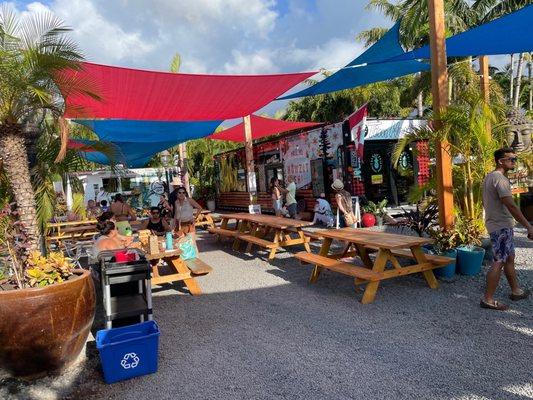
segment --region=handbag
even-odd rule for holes
[[[196,246],[192,237],[189,233],[184,236],[178,242],[178,247],[181,252],[180,257],[182,260],[186,260],[193,259],[197,257],[197,251]]]

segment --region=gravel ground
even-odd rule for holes
[[[187,295],[185,289],[177,286],[156,289],[154,300],[155,318],[161,330],[158,373],[111,385],[103,384],[93,338],[88,342],[86,353],[60,377],[47,377],[31,383],[4,378],[0,383],[0,399],[173,399],[182,397],[193,399],[459,399],[533,399],[533,300],[512,303],[508,312],[497,312],[479,308],[479,301],[484,282],[484,274],[474,277],[459,276],[441,283],[438,290],[431,290],[419,275],[389,280],[381,284],[375,303],[368,305],[359,304],[361,293],[354,292],[353,281],[347,277],[325,271],[315,285],[308,284],[311,266],[301,266],[288,252],[280,253],[272,263],[265,262],[266,254],[263,250],[250,255],[232,251],[229,244],[219,244],[208,234],[200,233],[199,244],[203,260],[214,267],[214,272],[197,280],[205,293],[197,298]],[[533,243],[517,230],[517,267],[520,282],[533,289]],[[507,300],[509,289],[503,279],[496,296]]]

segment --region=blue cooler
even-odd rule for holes
[[[99,351],[104,377],[106,383],[112,383],[131,378],[157,372],[158,358],[159,329],[155,321],[148,321],[132,325],[118,328],[101,330],[97,332],[96,339],[96,344]]]

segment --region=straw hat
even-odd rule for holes
[[[344,187],[344,185],[342,181],[336,178],[331,186],[334,190],[342,190]]]
[[[177,177],[174,177],[172,181],[171,180],[170,185],[177,187],[177,186],[181,186],[183,184],[181,180]]]

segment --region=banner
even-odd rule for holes
[[[362,106],[347,118],[351,134],[352,141],[354,142],[357,155],[361,161],[363,159],[364,141],[364,136],[367,113],[367,105],[366,103]]]

